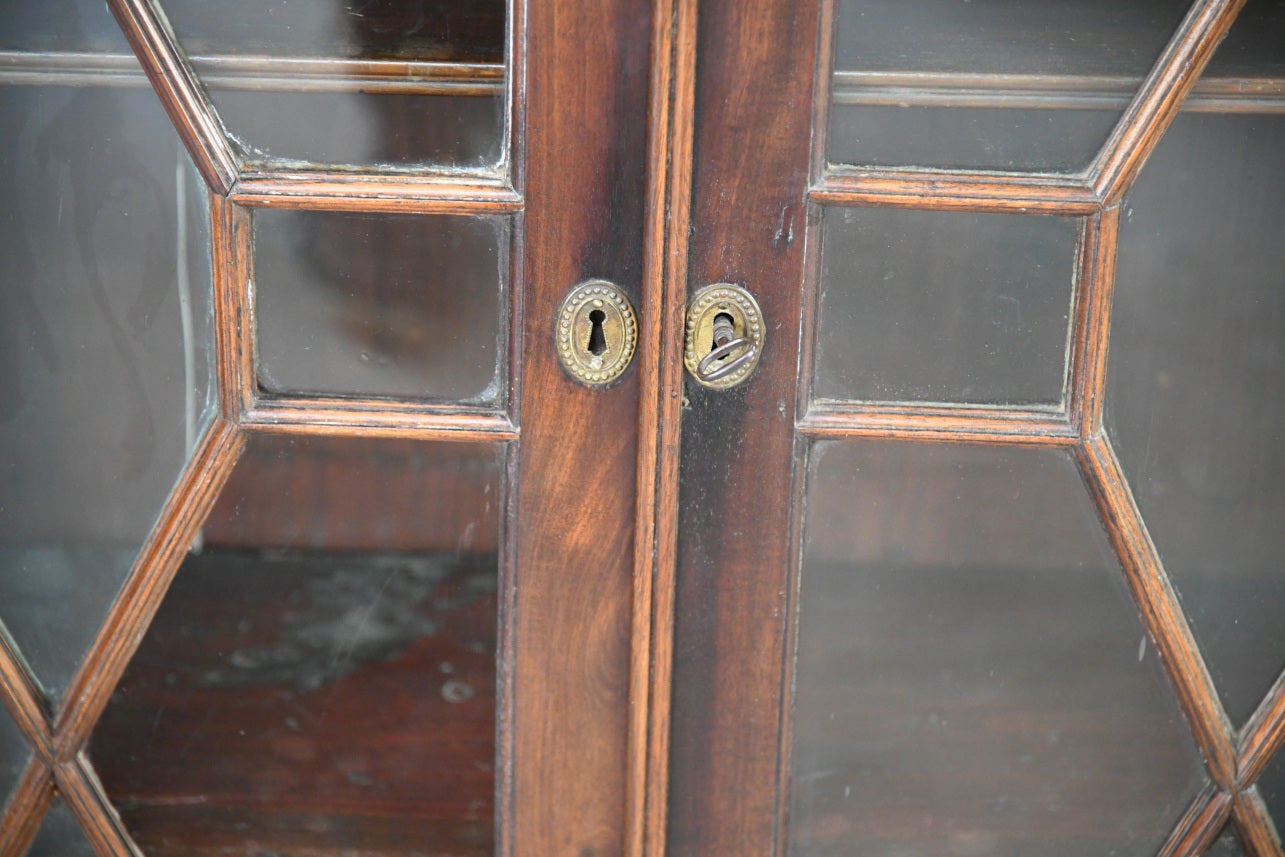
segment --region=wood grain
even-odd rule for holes
[[[284,398],[259,397],[241,416],[241,425],[256,431],[305,435],[350,435],[416,438],[424,440],[482,440],[505,441],[518,439],[518,431],[506,415],[492,410],[414,402],[301,396]]]
[[[1119,556],[1146,630],[1158,651],[1214,781],[1225,790],[1234,788],[1236,768],[1232,729],[1169,580],[1164,573],[1157,550],[1151,540],[1109,441],[1101,435],[1087,439],[1077,449],[1077,455],[1109,536]]]
[[[250,289],[252,274],[252,227],[248,210],[216,197],[211,197],[211,234],[213,245],[213,279],[218,388],[223,418],[235,423],[244,411],[252,406],[256,388],[254,369],[255,332]]]
[[[59,763],[53,770],[58,792],[75,818],[80,824],[86,838],[100,857],[139,857],[140,853],[130,838],[119,816],[105,794],[88,760],[82,755],[77,755]]]
[[[0,812],[0,855],[7,857],[22,857],[37,834],[44,816],[52,802],[54,793],[53,778],[43,759],[31,758]]]
[[[1107,207],[1119,202],[1197,82],[1206,65],[1246,0],[1197,0],[1170,41],[1088,171],[1094,191]]]
[[[561,0],[528,6],[526,45],[526,218],[521,325],[524,360],[520,373],[520,454],[517,483],[515,607],[513,616],[512,817],[511,851],[518,857],[554,854],[611,857],[624,851],[631,617],[632,609],[639,375],[631,370],[611,389],[592,389],[576,383],[561,369],[552,345],[556,311],[565,294],[578,283],[596,276],[616,283],[638,306],[644,226],[648,68],[650,5],[639,0],[585,6]]]
[[[800,433],[812,438],[869,438],[1046,445],[1064,447],[1072,446],[1077,440],[1075,426],[1062,414],[1055,412],[998,408],[825,402],[812,404],[798,424]]]
[[[1219,835],[1231,813],[1232,800],[1229,794],[1210,785],[1201,792],[1175,827],[1174,831],[1158,853],[1158,857],[1193,857],[1202,853]]]
[[[677,857],[736,854],[745,857],[765,857],[773,852],[781,798],[777,788],[777,745],[783,717],[783,670],[786,654],[785,592],[789,579],[792,467],[799,337],[800,286],[803,274],[818,17],[816,5],[784,1],[753,4],[717,0],[701,5],[698,29],[692,216],[688,282],[692,291],[712,282],[738,283],[757,298],[770,332],[758,370],[736,389],[715,392],[689,382],[683,420],[671,747],[668,853]]]
[[[1235,795],[1233,821],[1248,857],[1281,857],[1282,846],[1269,812],[1256,788],[1251,787]]]
[[[1068,409],[1082,436],[1096,435],[1101,429],[1106,377],[1109,334],[1115,282],[1115,262],[1119,220],[1119,207],[1107,209],[1087,219],[1081,234],[1076,279],[1077,288],[1075,324],[1071,349],[1070,400]]]
[[[626,854],[630,857],[665,854],[674,596],[678,522],[678,479],[682,378],[682,338],[690,209],[696,26],[696,0],[654,3],[652,14],[647,171],[647,214],[645,226],[639,361],[640,388],[631,662],[630,712],[627,767]]]
[[[46,713],[46,704],[42,692],[33,681],[17,654],[10,648],[5,635],[0,635],[0,700],[13,718],[17,727],[27,741],[41,757],[49,758],[52,754],[51,732]]]
[[[216,420],[203,436],[149,536],[107,618],[68,687],[65,706],[59,713],[55,725],[56,756],[62,762],[73,760],[80,751],[150,623],[173,576],[243,448],[244,436],[226,420]]]
[[[1251,784],[1255,781],[1280,748],[1285,745],[1285,672],[1276,681],[1256,711],[1241,729],[1237,781],[1242,787]]]
[[[1101,207],[1096,193],[1086,180],[1072,176],[1013,175],[959,171],[904,169],[866,169],[831,166],[810,191],[810,199],[826,205],[870,205],[962,211],[1082,215],[1095,213]]]
[[[182,59],[182,53],[165,23],[148,0],[108,0],[108,5],[121,27],[198,169],[215,195],[226,195],[236,179],[238,163],[218,120],[207,101],[195,76]]]
[[[357,211],[387,213],[405,212],[472,215],[511,213],[522,209],[522,197],[503,176],[483,174],[472,177],[455,172],[438,175],[372,175],[368,173],[317,170],[304,172],[245,170],[230,191],[231,202],[246,206],[295,209],[320,208],[333,211]]]

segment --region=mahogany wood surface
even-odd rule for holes
[[[653,3],[652,19],[647,157],[647,210],[645,226],[639,361],[638,447],[633,610],[631,640],[629,741],[627,751],[626,854],[630,857],[665,854],[674,596],[678,523],[679,450],[681,418],[683,328],[690,212],[693,117],[696,51],[696,0]]]
[[[1276,681],[1258,709],[1241,730],[1237,779],[1240,784],[1253,783],[1285,742],[1285,672]]]
[[[1252,787],[1238,793],[1234,801],[1233,822],[1249,857],[1275,857],[1280,853],[1281,845],[1269,813],[1257,789]]]
[[[1112,298],[1114,294],[1116,243],[1118,235],[1119,211],[1117,206],[1087,218],[1081,239],[1077,269],[1076,317],[1072,344],[1069,411],[1081,434],[1095,435],[1101,428]]]
[[[53,779],[44,760],[33,758],[27,765],[0,813],[0,854],[24,854],[38,832],[40,824],[52,801],[54,792]]]
[[[681,467],[668,839],[668,852],[676,857],[765,857],[773,852],[778,809],[776,752],[782,716],[782,666],[785,656],[785,587],[790,575],[791,490],[800,296],[804,267],[811,109],[818,23],[816,6],[785,1],[748,4],[737,2],[702,2],[698,22],[692,215],[688,291],[719,281],[743,285],[759,301],[769,334],[757,372],[736,390],[710,391],[687,380]]]
[[[515,603],[512,624],[514,706],[512,716],[512,836],[507,854],[530,857],[558,854],[611,857],[624,851],[631,619],[632,609],[639,375],[631,368],[614,388],[599,390],[579,385],[561,368],[552,345],[557,308],[568,290],[588,278],[604,278],[616,284],[639,305],[643,255],[650,6],[636,1],[589,5],[556,0],[528,8],[525,160],[526,224],[521,322],[524,362],[520,370],[520,449],[516,493]]]

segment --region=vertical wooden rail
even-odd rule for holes
[[[661,857],[665,850],[669,717],[678,516],[678,470],[681,417],[682,371],[681,361],[690,205],[697,0],[670,0],[653,4],[647,167],[647,217],[645,225],[639,363],[640,380],[637,490],[626,823],[626,856]]]

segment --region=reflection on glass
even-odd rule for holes
[[[1260,776],[1257,782],[1258,789],[1274,821],[1278,831],[1285,829],[1285,752],[1279,751]]]
[[[60,797],[56,797],[44,819],[37,835],[26,853],[26,857],[96,857],[96,853],[76,820]]]
[[[203,552],[187,558],[91,740],[92,761],[130,833],[148,855],[207,853],[488,855],[493,847],[495,775],[497,608],[501,449],[488,445],[345,439],[303,439],[256,437],[226,485],[206,526]]]
[[[167,0],[165,11],[225,127],[248,161],[403,167],[496,168],[504,161],[506,0],[483,0],[466,4],[407,2],[360,2],[288,0],[267,3],[238,0],[216,4],[194,0]]]
[[[196,442],[213,410],[212,298],[206,194],[154,93],[145,88],[41,85],[42,74],[9,77],[0,72],[0,195],[5,201],[0,230],[0,479],[0,617],[43,688],[56,697],[66,686]],[[116,26],[100,3],[94,27]]]
[[[834,163],[886,166],[952,167],[1009,170],[1070,171],[1084,166],[1094,157],[1190,5],[1186,0],[1128,3],[1094,0],[959,3],[954,0],[839,0],[834,56],[828,159]]]
[[[1285,297],[1281,276],[1285,264],[1281,227],[1285,214],[1285,115],[1180,114],[1148,162],[1125,204],[1121,231],[1107,389],[1107,426],[1141,512],[1179,595],[1231,719],[1239,725],[1252,713],[1285,664],[1285,581],[1279,562],[1285,547]]]
[[[504,346],[503,301],[509,261],[509,219],[462,216],[382,215],[266,209],[255,212],[254,274],[260,387],[271,393],[361,394],[496,404],[500,399]]]
[[[1079,220],[1067,218],[886,209],[826,208],[813,398],[1058,406],[1063,393]]]
[[[0,809],[4,806],[5,802],[22,773],[31,755],[30,749],[17,726],[5,710],[0,709]]]
[[[1154,854],[1203,783],[1203,767],[1069,452],[1049,450],[855,442],[817,444],[811,452],[799,610],[789,838],[794,856],[916,854],[1081,855],[1091,853]]]

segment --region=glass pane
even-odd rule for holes
[[[0,17],[0,50],[20,52],[39,52],[46,55],[61,52],[111,53],[129,59],[129,64],[143,81],[142,74],[115,20],[108,12],[105,4],[96,0],[49,0],[41,3],[9,3]],[[20,68],[26,62],[37,62],[43,58],[38,55],[6,57],[6,69]]]
[[[37,835],[26,853],[26,857],[96,857],[96,853],[76,820],[60,797],[56,797],[44,819]]]
[[[260,387],[271,393],[359,394],[497,404],[501,401],[510,219],[456,216],[386,215],[266,209],[255,212],[254,276]]]
[[[1086,166],[1105,142],[1110,131],[1186,12],[1187,0],[1152,0],[1136,3],[1090,0],[963,3],[951,0],[839,0],[827,156],[832,163],[886,166],[952,167],[1009,170],[1070,171]]]
[[[216,4],[194,0],[164,0],[165,11],[231,138],[250,162],[408,167],[420,166],[496,169],[504,162],[506,0],[485,0],[464,4],[398,1],[318,4],[313,0],[237,0]]]
[[[826,208],[813,394],[816,399],[835,399],[1059,406],[1063,396],[1079,220],[1065,218],[888,209]]]
[[[1285,752],[1279,751],[1257,780],[1257,787],[1273,819],[1278,831],[1285,829]]]
[[[1070,453],[1050,450],[865,442],[817,443],[810,459],[796,672],[790,842],[795,857],[819,855],[970,854],[1017,855],[1154,854],[1204,782],[1203,767]]]
[[[1107,388],[1107,426],[1142,515],[1179,595],[1231,719],[1243,724],[1285,665],[1285,580],[1280,563],[1285,537],[1285,311],[1281,274],[1285,267],[1285,244],[1280,239],[1285,209],[1285,115],[1183,113],[1177,118],[1142,172],[1126,203],[1121,229]]]
[[[225,487],[207,524],[203,550],[185,561],[91,740],[94,766],[132,836],[150,856],[200,853],[479,855],[492,853],[495,799],[498,552],[502,448],[492,445],[353,439],[301,439],[256,437]]]
[[[0,707],[0,809],[2,809],[26,766],[32,754],[29,746],[7,711]]]
[[[211,267],[206,193],[156,98],[119,35],[116,39],[138,77],[138,88],[56,85],[61,78],[45,69],[0,76],[0,197],[6,200],[0,237],[0,501],[0,616],[40,683],[55,697],[66,686],[215,407],[214,403]],[[88,38],[115,25],[105,7],[99,3],[85,25]],[[76,54],[70,61],[92,64],[94,57]],[[112,83],[114,78],[89,75],[89,81]]]

